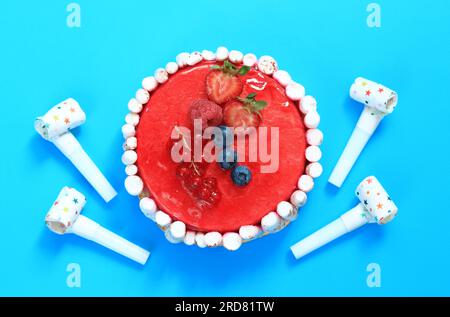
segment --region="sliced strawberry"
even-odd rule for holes
[[[217,104],[221,105],[235,98],[240,95],[243,89],[243,84],[239,78],[235,76],[224,73],[218,70],[214,70],[209,73],[206,79],[206,86],[207,94],[209,99]]]
[[[214,65],[211,67],[211,71],[206,78],[206,89],[209,100],[221,105],[239,96],[243,89],[243,84],[237,75],[244,75],[248,72],[250,68],[246,66],[243,66],[239,69],[233,64],[226,60],[222,66]]]
[[[229,102],[225,105],[223,115],[224,113],[224,122],[227,126],[236,128],[239,127],[251,127],[251,126],[255,127],[259,126],[260,122],[259,116],[255,113],[251,113],[247,110],[242,102],[237,100]]]
[[[260,111],[268,104],[264,101],[255,101],[256,94],[251,94],[244,98],[239,98],[235,100],[229,102],[225,105],[223,113],[224,122],[227,126],[236,128],[241,127],[245,128],[248,127],[256,127],[260,125],[262,117]]]

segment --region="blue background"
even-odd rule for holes
[[[449,162],[450,2],[445,0],[425,1],[378,1],[382,10],[382,28],[369,28],[366,24],[368,1],[226,1],[218,5],[216,1],[81,1],[81,28],[68,28],[66,22],[68,1],[2,1],[0,5],[0,96],[2,148],[0,159],[1,226],[0,295],[60,295],[64,296],[99,295],[147,296],[152,295],[341,295],[345,296],[450,295],[449,212],[447,203],[450,175]],[[174,58],[180,52],[215,48],[220,45],[259,55],[270,54],[318,100],[325,137],[323,163],[325,169],[298,220],[282,232],[245,245],[237,252],[169,244],[155,225],[140,213],[136,199],[126,193],[123,186],[125,175],[120,161],[122,140],[120,129],[129,99],[140,85],[141,79]],[[368,225],[299,261],[293,259],[288,247],[356,204],[354,189],[360,180],[370,174],[376,175],[388,190],[400,209],[398,218],[387,226]],[[33,119],[69,96],[76,98],[88,114],[88,122],[75,132],[81,143],[120,193],[111,203],[105,204],[100,197],[53,145],[41,139],[33,129]],[[63,185],[75,186],[89,198],[84,214],[153,252],[147,264],[143,267],[92,243],[74,236],[58,236],[45,229],[43,218]],[[363,108],[348,97],[349,86],[358,75],[383,83],[398,92],[400,101],[396,111],[383,121],[340,191],[327,184],[327,179]],[[66,266],[73,262],[81,265],[81,288],[68,288]],[[381,288],[368,288],[366,266],[373,262],[381,265]]]

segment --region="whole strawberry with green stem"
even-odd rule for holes
[[[244,128],[251,127],[258,127],[260,124],[262,119],[261,110],[267,106],[267,102],[263,100],[256,100],[256,93],[251,93],[244,98],[238,97],[234,100],[230,101],[224,106],[223,115],[223,119],[225,124],[230,127],[236,128],[240,127]]]
[[[242,66],[239,68],[226,59],[222,66],[216,65],[211,66],[211,71],[206,78],[206,88],[208,99],[220,105],[232,100],[240,95],[243,89],[243,84],[238,76],[244,76],[249,72],[250,68],[249,66]]]

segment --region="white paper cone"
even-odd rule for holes
[[[374,111],[366,106],[344,150],[330,176],[328,181],[339,188],[346,178],[357,159],[376,128],[383,117],[383,115],[379,113],[374,113]]]
[[[145,264],[150,253],[147,251],[104,228],[95,222],[80,214],[86,203],[85,196],[74,188],[64,187],[60,192],[56,200],[52,205],[45,218],[46,224],[50,230],[58,234],[73,233],[87,239],[98,243],[141,264]]]
[[[133,260],[143,265],[145,264],[150,254],[150,252],[134,244],[101,226],[87,217],[80,215],[76,221],[67,232],[72,233],[84,238],[95,242],[107,248]]]
[[[324,227],[320,229],[291,247],[291,250],[297,260],[298,259],[304,256],[330,242],[347,233],[356,229],[369,222],[370,217],[362,204],[358,204],[358,205],[340,217]]]
[[[360,77],[355,80],[350,89],[350,94],[351,98],[365,105],[364,110],[342,154],[339,159],[337,164],[329,178],[329,182],[338,187],[341,186],[351,169],[361,152],[380,122],[385,115],[392,113],[396,106],[398,101],[398,96],[394,91],[378,83]]]
[[[75,166],[80,172],[101,196],[107,203],[118,194],[95,164],[83,149],[76,138],[69,131],[58,138],[51,140],[55,145]]]

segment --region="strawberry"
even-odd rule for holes
[[[240,95],[243,89],[243,83],[238,77],[238,75],[246,75],[251,68],[247,66],[243,66],[238,69],[236,66],[227,60],[225,60],[222,66],[216,65],[211,66],[211,71],[206,78],[206,89],[209,100],[221,105],[235,98]]]
[[[239,97],[235,100],[228,102],[224,107],[223,116],[224,122],[227,126],[235,128],[240,127],[246,128],[247,127],[255,127],[259,126],[262,118],[260,111],[267,106],[267,102],[262,100],[255,100],[256,94],[252,93],[245,98],[241,98]]]

